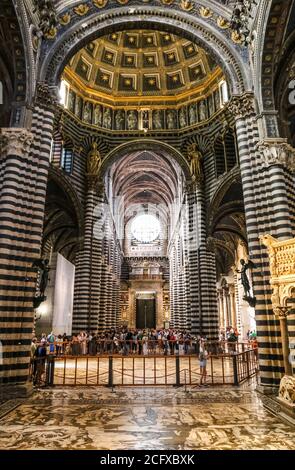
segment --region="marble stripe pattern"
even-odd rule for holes
[[[35,450],[49,449],[56,450],[76,449],[125,450],[129,449],[156,450],[185,450],[236,449],[295,450],[294,427],[280,421],[265,410],[256,392],[245,387],[237,390],[229,387],[220,389],[192,389],[154,388],[121,388],[113,390],[91,387],[85,389],[77,387],[73,389],[61,388],[37,390],[30,398],[20,400],[16,407],[16,399],[10,408],[8,402],[0,406],[0,449]],[[1,413],[1,406],[6,406],[6,413]]]

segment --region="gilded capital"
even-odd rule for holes
[[[26,129],[18,128],[2,128],[1,131],[0,136],[1,156],[13,155],[20,156],[26,156],[29,152],[33,139],[33,134]]]
[[[292,146],[288,144],[286,140],[282,139],[266,139],[258,143],[257,147],[259,152],[261,165],[268,168],[268,167],[276,165],[280,165],[294,172],[295,168],[295,150]]]
[[[229,111],[236,119],[245,118],[255,113],[254,100],[254,95],[251,93],[245,93],[241,95],[233,95],[227,105],[227,107]]]

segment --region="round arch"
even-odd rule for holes
[[[124,157],[126,154],[131,153],[138,150],[150,150],[155,152],[159,154],[163,153],[173,158],[179,165],[182,170],[187,181],[190,181],[190,171],[189,166],[187,161],[181,153],[169,144],[155,140],[151,139],[143,139],[133,140],[122,144],[116,147],[107,154],[103,160],[101,168],[101,172],[102,178],[110,166],[117,160]]]
[[[105,12],[103,16],[95,14],[87,17],[87,25],[85,22],[85,18],[66,30],[55,42],[51,48],[46,47],[39,77],[40,82],[46,82],[53,87],[57,86],[60,77],[66,65],[74,54],[89,42],[114,31],[142,28],[149,29],[158,29],[174,33],[191,40],[198,44],[207,52],[211,54],[224,71],[227,77],[232,94],[237,94],[251,90],[251,80],[246,60],[243,61],[242,54],[239,46],[235,45],[221,34],[222,32],[200,17],[167,8],[161,8],[153,6],[136,6],[132,8],[128,7],[114,8]]]

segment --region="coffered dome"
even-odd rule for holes
[[[221,71],[204,50],[188,40],[169,33],[151,30],[131,30],[122,32],[115,32],[91,42],[74,56],[64,72],[64,77],[78,90],[95,97],[104,97],[108,99],[125,98],[134,99],[143,96],[146,100],[149,96],[152,101],[156,97],[166,97],[187,96],[194,91],[200,90],[214,82],[217,76],[220,76]]]

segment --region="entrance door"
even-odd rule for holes
[[[156,327],[156,318],[155,299],[136,299],[136,328],[141,328],[139,329],[147,328],[151,329]]]

